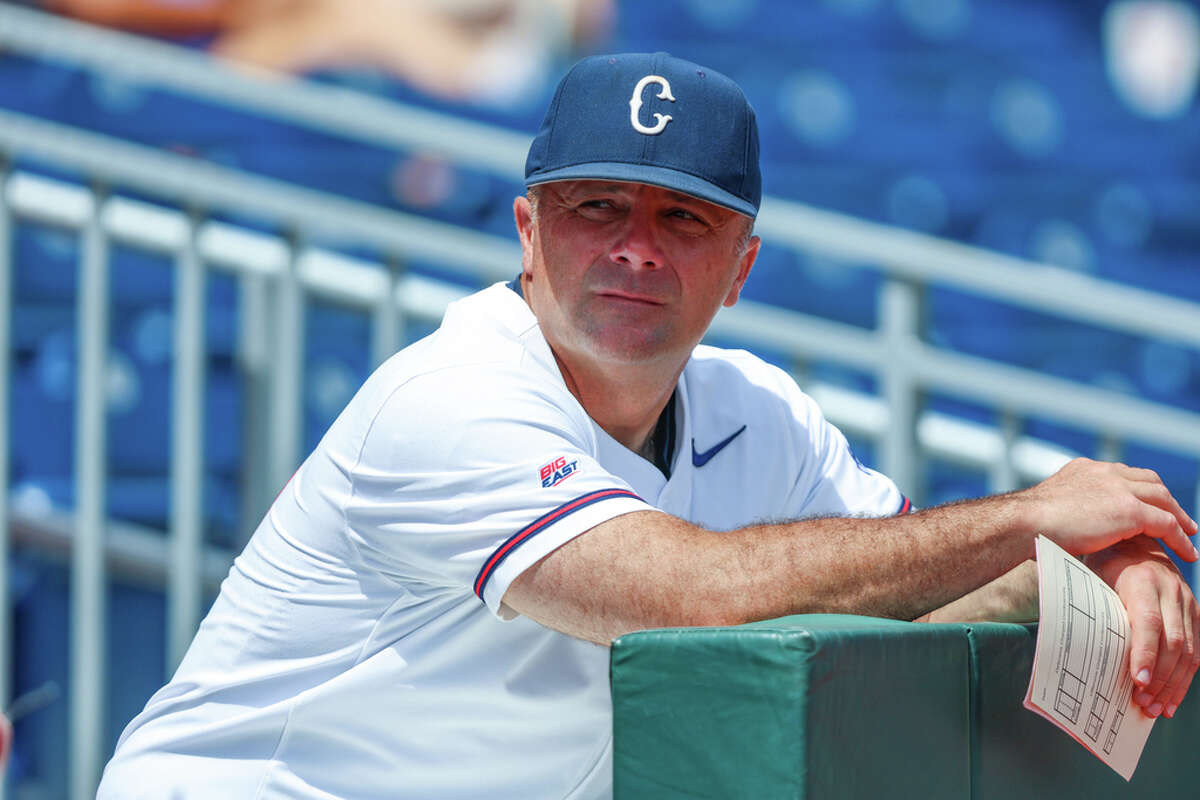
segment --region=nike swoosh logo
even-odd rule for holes
[[[737,437],[746,429],[746,425],[743,426],[726,438],[709,449],[702,452],[697,452],[694,437],[692,440],[692,460],[693,466],[699,468],[704,466],[719,452]]]

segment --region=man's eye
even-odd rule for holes
[[[619,212],[618,206],[613,201],[605,199],[594,199],[579,202],[576,207],[576,212],[581,218],[598,222],[606,222],[615,218]]]
[[[707,224],[706,220],[686,209],[678,208],[680,209],[673,209],[669,215],[673,217],[690,223]]]

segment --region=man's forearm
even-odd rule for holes
[[[914,621],[935,623],[989,621],[1000,622],[1034,622],[1039,618],[1038,591],[1038,575],[1035,561],[1030,560],[1023,563],[996,579],[974,591],[918,618]]]
[[[734,624],[804,612],[834,612],[916,619],[991,582],[1033,556],[1035,535],[1046,534],[1074,555],[1096,552],[1139,534],[1161,539],[1183,558],[1195,561],[1198,555],[1188,539],[1197,529],[1153,472],[1079,459],[1033,488],[1012,494],[952,504],[889,519],[833,518],[751,527],[726,533],[710,532],[661,512],[635,512],[606,521],[549,554],[512,581],[503,599],[508,606],[550,628],[603,644],[625,632],[654,627]]]
[[[752,527],[724,533],[710,532],[658,512],[638,512],[613,519],[568,543],[525,572],[511,585],[504,602],[545,625],[603,644],[625,632],[652,627],[727,625],[807,612],[849,613],[911,619],[937,608],[1006,573],[1031,555],[1033,535],[1015,512],[1010,498],[988,498],[886,519],[832,518]]]

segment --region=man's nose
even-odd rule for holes
[[[612,249],[611,256],[613,260],[638,269],[655,269],[663,265],[664,257],[659,245],[653,213],[647,210],[640,210],[635,208],[628,215],[619,236]]]

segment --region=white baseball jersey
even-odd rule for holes
[[[681,375],[675,398],[676,449],[669,476],[601,431],[568,391],[529,307],[511,287],[499,284],[451,305],[439,331],[398,353],[370,377],[279,496],[237,560],[179,669],[124,731],[101,785],[99,798],[500,798],[603,798],[611,795],[611,711],[607,648],[560,634],[512,613],[501,600],[515,577],[561,544],[616,515],[655,507],[713,530],[731,529],[754,522],[819,515],[890,515],[908,508],[893,482],[857,463],[842,436],[785,373],[744,352],[699,347]]]

